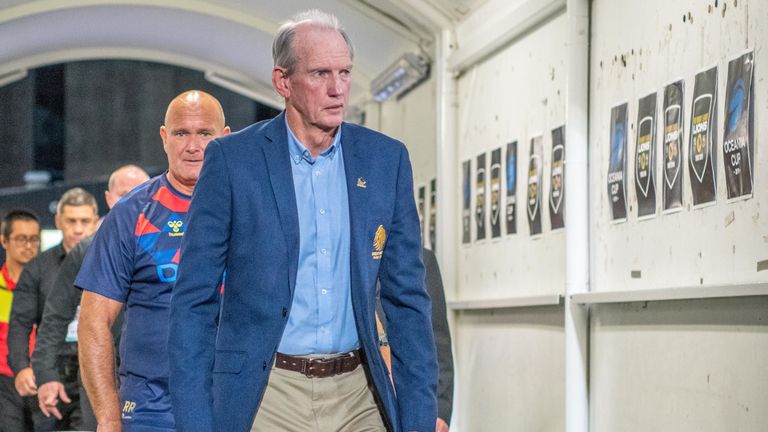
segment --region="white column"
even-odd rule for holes
[[[433,66],[433,72],[436,78],[437,140],[436,146],[437,170],[437,248],[435,252],[439,260],[447,299],[455,298],[456,291],[457,271],[458,231],[460,224],[457,216],[459,212],[457,201],[459,186],[457,161],[456,126],[456,83],[448,66],[448,58],[451,52],[452,35],[450,30],[444,29],[438,35],[436,45],[436,56]]]
[[[588,142],[589,46],[589,0],[567,0],[567,10],[569,30],[568,41],[569,45],[566,120],[566,254],[565,324],[566,432],[589,432],[588,359],[589,341],[589,311],[587,306],[575,304],[569,299],[572,294],[588,292],[590,271],[589,218]]]
[[[453,37],[450,29],[444,29],[437,34],[436,43],[436,54],[432,69],[436,79],[437,139],[436,145],[437,171],[437,248],[435,252],[440,264],[446,300],[456,299],[458,275],[457,257],[459,248],[458,232],[460,228],[457,193],[459,189],[457,148],[456,107],[456,81],[448,65],[448,58],[452,50]],[[454,312],[448,309],[448,321],[455,347],[460,336],[456,330]],[[461,432],[461,421],[460,414],[454,405],[451,431]],[[455,384],[453,393],[457,396],[461,392],[458,375],[461,368],[454,354]],[[455,396],[454,401],[459,400]]]

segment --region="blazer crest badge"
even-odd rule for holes
[[[383,226],[379,225],[377,229],[374,237],[373,244],[372,258],[377,260],[381,259],[383,252],[384,247],[386,240],[386,232]]]

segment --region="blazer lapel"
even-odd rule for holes
[[[288,249],[289,285],[292,297],[294,291],[299,255],[299,235],[298,212],[295,200],[295,193],[287,139],[287,133],[285,125],[284,112],[271,121],[266,127],[265,136],[269,142],[262,146],[266,162],[267,169],[275,200],[277,204],[282,231],[284,235]]]
[[[364,152],[364,143],[353,128],[344,128],[342,132],[342,144],[346,178],[347,182],[350,228],[350,256],[352,294],[354,303],[357,289],[366,279],[368,266],[366,265],[370,259],[372,248],[373,238],[368,239],[366,233],[368,222],[368,207],[369,193],[368,184],[370,172],[370,163]]]

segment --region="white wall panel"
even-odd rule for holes
[[[453,337],[458,347],[456,360],[459,368],[460,385],[455,397],[460,422],[457,431],[562,431],[564,427],[564,369],[563,364],[564,348],[562,307],[547,307],[543,308],[527,308],[489,312],[461,312]]]
[[[490,240],[490,229],[486,241],[476,242],[474,213],[471,220],[472,243],[460,246],[458,257],[459,272],[458,299],[483,299],[562,292],[564,284],[564,231],[551,232],[547,203],[550,183],[548,178],[551,154],[551,130],[564,124],[565,110],[567,39],[567,20],[565,14],[561,14],[485,61],[469,69],[458,81],[458,173],[463,161],[471,159],[472,209],[475,208],[475,186],[476,156],[486,152],[486,164],[490,167],[490,151],[502,146],[502,163],[506,156],[506,143],[518,140],[517,187],[517,234],[507,235],[502,226],[502,238]],[[544,158],[542,212],[542,235],[534,240],[530,237],[525,207],[530,140],[536,133],[544,136]],[[490,188],[486,190],[487,209],[490,205]],[[502,210],[505,205],[505,193],[502,187]],[[459,207],[462,201],[460,189],[457,193]],[[506,182],[502,167],[502,185]],[[490,182],[486,175],[486,188]]]
[[[768,72],[768,28],[764,25],[768,17],[768,2],[761,0],[720,1],[715,8],[715,2],[694,0],[670,2],[662,0],[640,2],[607,0],[597,0],[593,2],[592,17],[590,134],[591,138],[592,280],[592,291],[698,286],[768,281],[768,271],[757,272],[758,262],[768,259],[768,224],[761,208],[768,200],[768,153],[765,149],[765,138],[768,134],[768,89],[764,82]],[[717,205],[693,210],[687,155],[689,150],[684,149],[683,211],[661,215],[662,124],[658,121],[656,162],[657,217],[638,222],[634,175],[636,128],[638,99],[651,92],[658,92],[657,117],[660,121],[664,85],[680,78],[685,79],[684,142],[687,148],[690,131],[690,116],[695,73],[714,65],[718,65],[718,117],[715,147],[717,153]],[[725,178],[721,145],[725,115],[724,111],[728,61],[748,49],[755,49],[755,157],[755,198],[733,203],[726,203]],[[628,221],[616,225],[611,222],[606,182],[609,156],[610,109],[623,101],[628,101],[629,131],[627,145],[627,175]]]
[[[768,57],[765,50],[768,39],[768,2],[761,0],[718,1],[634,1],[596,0],[592,2],[590,139],[592,290],[601,292],[768,282],[768,272],[759,272],[758,262],[768,259],[768,224],[761,212],[768,198],[768,156],[764,142],[768,132],[768,87],[764,84],[768,71]],[[768,302],[765,296],[726,299],[644,302],[592,306],[590,363],[590,422],[592,431],[765,431],[768,427]],[[653,91],[657,92],[657,118],[661,118],[664,85],[684,78],[683,210],[672,214],[661,213],[661,120],[657,132],[656,163],[657,217],[638,221],[634,176],[638,99]],[[752,199],[729,203],[726,198],[722,145],[728,61],[748,49],[754,49],[755,67],[754,83],[755,193]],[[718,153],[716,205],[694,210],[687,157],[695,73],[717,64],[718,68],[717,132],[714,148]],[[628,221],[618,224],[611,223],[606,181],[608,168],[611,106],[628,101],[627,179]]]
[[[765,431],[768,425],[768,297],[755,297],[723,300],[709,300],[601,305],[594,311],[591,356],[591,432],[675,431],[680,432]]]
[[[381,105],[380,124],[379,129],[390,136],[405,143],[409,152],[414,173],[414,184],[416,185],[428,183],[429,179],[434,178],[436,174],[436,124],[437,114],[435,104],[436,97],[434,77],[421,84],[399,100],[388,101]]]
[[[457,173],[461,176],[462,161],[471,160],[471,244],[458,245],[457,300],[495,299],[564,292],[564,230],[551,231],[547,204],[550,184],[551,130],[564,124],[566,95],[567,21],[565,14],[560,14],[464,72],[457,80]],[[559,306],[460,312],[456,317],[454,329],[457,372],[456,431],[516,430],[525,431],[562,431],[565,425],[563,308]],[[486,175],[486,219],[487,239],[477,242],[474,216],[477,160],[479,154],[486,153],[486,168],[490,167],[491,150],[502,147],[501,208],[505,208],[506,143],[518,140],[517,167],[517,234],[508,235],[503,225],[501,238],[490,239],[490,174]],[[530,139],[537,134],[543,134],[542,236],[531,238],[525,207]],[[456,190],[456,213],[461,214],[462,190]],[[461,240],[461,217],[455,228]],[[481,24],[474,31],[483,32]]]

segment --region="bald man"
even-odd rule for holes
[[[46,300],[42,320],[38,330],[34,352],[31,359],[35,378],[38,388],[38,402],[41,412],[47,417],[56,417],[56,430],[93,430],[96,426],[92,410],[79,381],[77,354],[77,310],[82,292],[74,287],[74,280],[82,264],[85,253],[92,242],[93,235],[80,241],[76,247],[71,250],[63,260],[51,291]],[[143,169],[133,165],[126,165],[114,171],[109,178],[105,199],[110,209],[124,196],[150,178]],[[64,358],[65,367],[59,366]]]
[[[80,362],[84,384],[98,423],[98,432],[119,431],[150,432],[175,430],[168,387],[168,327],[171,292],[175,284],[181,241],[184,234],[190,200],[202,166],[204,150],[211,139],[229,134],[221,105],[214,97],[201,91],[188,91],[174,98],[169,105],[160,134],[168,161],[168,171],[148,181],[118,202],[105,219],[86,255],[74,285],[83,289],[78,333]],[[123,306],[125,311],[120,348],[120,388],[118,393],[115,382],[112,325]]]
[[[148,174],[141,168],[133,164],[129,164],[121,167],[114,171],[110,176],[108,182],[108,189],[104,191],[106,203],[110,209],[123,197],[136,187],[149,179]]]

